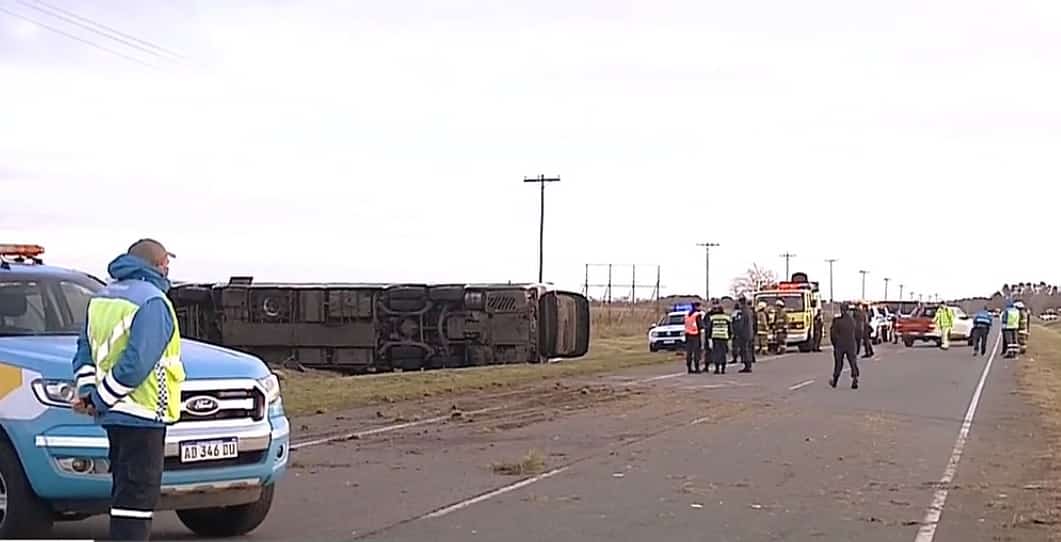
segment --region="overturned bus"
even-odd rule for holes
[[[255,283],[250,277],[235,277],[222,284],[177,284],[169,291],[183,336],[249,352],[276,366],[291,365],[353,373],[429,369],[543,361],[584,356],[588,350],[590,331],[589,301],[580,294],[558,290],[546,284],[427,284]]]

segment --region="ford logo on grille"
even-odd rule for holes
[[[192,415],[201,416],[208,416],[217,413],[220,409],[220,403],[214,397],[206,396],[195,396],[186,400],[183,405],[184,410]]]

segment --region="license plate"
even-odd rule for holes
[[[677,341],[675,340],[667,340],[663,341],[663,344],[668,345],[672,345],[677,343]]]
[[[194,441],[182,442],[180,445],[180,459],[182,463],[187,463],[236,458],[238,455],[238,438],[230,438],[202,441]]]

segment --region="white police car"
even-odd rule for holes
[[[652,352],[682,350],[685,348],[684,319],[691,307],[687,306],[676,305],[654,325],[650,329],[648,335],[649,350]]]

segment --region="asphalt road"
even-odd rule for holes
[[[508,394],[474,405],[478,411],[459,404],[462,415],[437,420],[429,410],[394,428],[362,411],[344,416],[332,429],[383,428],[376,434],[299,448],[267,521],[249,539],[432,541],[503,540],[517,542],[608,539],[613,542],[655,540],[769,541],[774,540],[944,541],[1003,540],[1047,540],[1047,531],[1011,521],[1021,499],[1020,487],[1036,476],[1031,459],[1039,446],[1028,408],[1016,396],[1012,360],[972,356],[969,347],[956,345],[950,350],[885,345],[873,360],[862,360],[861,389],[851,390],[846,372],[837,389],[828,386],[832,353],[786,355],[758,363],[753,374],[686,375],[681,361],[544,387],[524,395]],[[58,537],[104,537],[105,520],[97,519],[57,527]],[[155,521],[156,539],[185,539],[191,536],[169,512]],[[501,475],[499,464],[516,463],[530,452],[545,464],[527,474]]]

